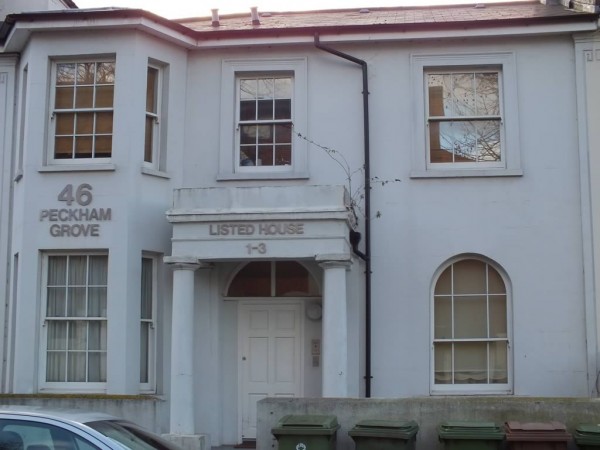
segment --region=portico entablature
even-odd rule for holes
[[[204,261],[277,258],[314,259],[317,254],[350,254],[349,232],[355,223],[349,205],[349,196],[343,186],[271,186],[265,187],[182,189],[175,191],[174,207],[167,214],[167,218],[173,225],[172,256],[193,255]]]

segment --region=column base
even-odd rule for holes
[[[180,447],[184,450],[210,450],[211,448],[209,435],[204,434],[192,435],[163,434],[162,437],[166,440],[174,443]]]

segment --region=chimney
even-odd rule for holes
[[[578,11],[593,13],[600,13],[600,0],[540,0],[541,3],[547,5],[563,5],[564,7]]]
[[[215,27],[219,27],[220,24],[219,19],[218,9],[211,9],[212,15],[212,26]]]
[[[251,7],[251,13],[252,25],[260,25],[259,15],[258,12],[258,8],[256,7]]]

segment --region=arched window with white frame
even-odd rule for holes
[[[433,298],[432,393],[467,393],[471,392],[508,393],[512,391],[510,344],[510,302],[507,278],[496,265],[484,258],[476,256],[464,256],[453,259],[442,267],[433,285]]]

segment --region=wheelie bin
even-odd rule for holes
[[[348,433],[355,443],[356,450],[414,450],[418,426],[416,422],[412,421],[385,419],[360,420]]]
[[[332,415],[286,415],[280,419],[276,427],[272,428],[271,432],[278,441],[279,450],[335,450],[336,445],[337,431],[339,427],[336,416]]]
[[[502,427],[492,422],[452,421],[445,421],[438,428],[438,439],[444,443],[445,450],[495,450],[500,449],[505,436]]]

